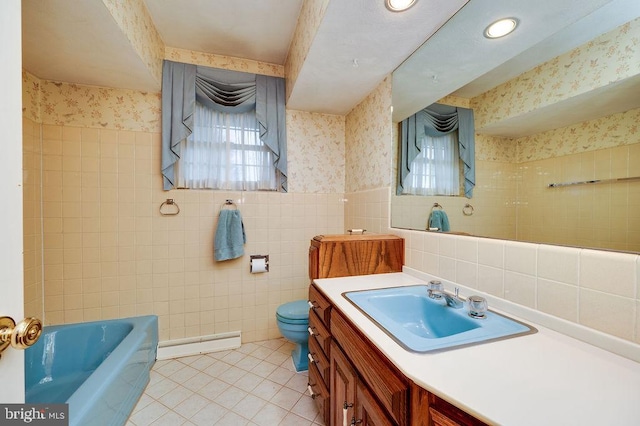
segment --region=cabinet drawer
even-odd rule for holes
[[[313,284],[309,288],[309,303],[311,310],[315,312],[324,323],[324,324],[328,326],[330,318],[331,304],[320,292]]]
[[[388,411],[394,422],[400,425],[407,425],[407,414],[409,406],[409,384],[400,371],[387,360],[376,348],[369,344],[367,338],[359,333],[335,308],[331,314],[331,332],[336,342],[340,342],[342,349],[362,378],[371,389],[373,394],[377,395],[383,407]]]
[[[310,363],[308,373],[309,392],[316,403],[319,411],[323,417],[325,424],[329,426],[330,402],[329,391],[314,363]]]
[[[311,358],[309,361],[310,363],[314,363],[318,370],[325,384],[329,388],[330,372],[330,362],[325,353],[316,339],[310,337],[309,342],[309,354]]]
[[[331,334],[319,317],[312,311],[310,311],[309,318],[309,329],[310,339],[315,338],[327,356],[329,355],[331,338]]]

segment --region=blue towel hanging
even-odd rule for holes
[[[433,210],[430,215],[429,222],[429,228],[438,228],[438,232],[446,232],[450,231],[450,226],[449,221],[447,215],[444,211],[440,210]]]
[[[237,258],[244,255],[244,245],[246,242],[246,237],[242,218],[239,210],[230,210],[222,209],[219,214],[214,243],[214,256],[216,261],[222,261]]]

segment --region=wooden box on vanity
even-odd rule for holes
[[[309,276],[310,280],[318,278],[329,278],[395,272],[401,272],[404,261],[404,239],[394,235],[378,234],[365,235],[320,235],[312,238],[309,250]]]

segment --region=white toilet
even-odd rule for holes
[[[308,340],[309,336],[308,332],[309,320],[309,306],[307,300],[300,300],[286,303],[278,307],[276,313],[277,324],[281,334],[288,340],[296,344],[296,346],[292,352],[292,359],[297,372],[308,370]]]

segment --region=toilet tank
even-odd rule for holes
[[[385,234],[373,234],[369,235],[317,235],[311,241],[309,251],[309,277],[311,281],[317,278],[327,278],[395,272],[401,272],[404,261],[404,239],[395,235]]]

